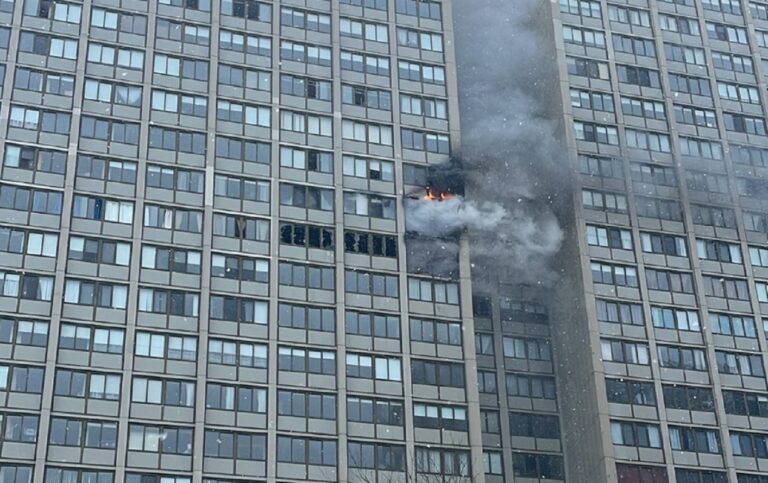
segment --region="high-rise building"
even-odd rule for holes
[[[458,111],[450,2],[446,0],[0,0],[0,383],[0,481],[18,483],[154,483],[342,481],[368,482],[483,481],[483,463],[466,242],[453,259],[453,278],[430,276],[429,267],[407,272],[403,197],[426,186],[427,165],[445,162],[458,140]]]
[[[755,483],[768,481],[768,395],[766,384],[768,309],[768,145],[765,122],[768,99],[768,3],[761,0],[559,0],[542,24],[550,28],[559,74],[560,122],[564,130],[574,184],[573,208],[563,215],[566,236],[560,258],[567,275],[552,292],[552,320],[567,474],[571,482]]]

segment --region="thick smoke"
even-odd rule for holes
[[[406,229],[417,233],[442,236],[466,229],[470,236],[472,264],[478,269],[494,268],[501,273],[511,274],[516,282],[540,285],[552,283],[557,276],[550,267],[551,258],[559,251],[562,233],[551,208],[558,196],[567,196],[567,183],[556,181],[566,179],[568,170],[560,125],[555,114],[559,108],[558,89],[552,68],[555,51],[548,38],[537,33],[537,9],[550,7],[549,3],[538,0],[453,0],[461,121],[461,164],[467,193],[441,202],[420,199],[406,201]]]

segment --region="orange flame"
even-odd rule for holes
[[[424,197],[425,200],[434,201],[444,201],[455,196],[452,194],[447,192],[437,191],[430,187],[427,187],[425,196]]]

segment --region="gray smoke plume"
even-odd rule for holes
[[[553,70],[555,50],[551,43],[551,33],[538,32],[537,9],[550,8],[549,2],[538,0],[454,0],[453,8],[462,133],[460,162],[466,186],[466,195],[454,197],[442,202],[420,199],[406,201],[406,229],[412,232],[440,236],[466,230],[470,236],[472,264],[478,269],[493,268],[514,276],[519,283],[549,285],[558,276],[549,266],[560,247],[562,233],[552,207],[559,197],[568,196],[566,152],[562,144],[562,127],[557,114],[560,110],[556,74]]]

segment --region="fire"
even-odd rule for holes
[[[447,192],[435,190],[435,189],[431,187],[427,187],[426,192],[423,198],[426,200],[435,201],[444,201],[455,196],[452,194]]]

